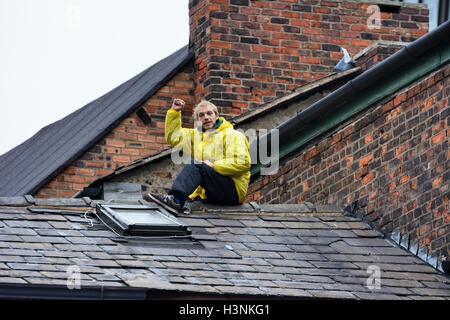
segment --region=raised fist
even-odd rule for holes
[[[183,108],[185,104],[185,101],[181,99],[177,98],[174,98],[172,105],[172,108],[177,111],[181,111]]]

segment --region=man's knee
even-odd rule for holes
[[[203,177],[206,176],[210,176],[215,174],[215,173],[214,169],[207,165],[203,163],[199,163],[201,164],[195,164],[197,171],[198,169],[200,173]]]
[[[189,172],[198,171],[199,169],[198,164],[190,163],[186,164],[183,168],[182,171]]]

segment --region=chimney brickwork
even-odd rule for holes
[[[237,0],[189,0],[190,24],[190,45],[195,51],[195,101],[205,98],[212,101],[220,107],[222,114],[230,116],[236,115],[281,96],[297,87],[329,74],[342,56],[341,47],[346,48],[353,56],[377,40],[410,42],[424,35],[428,30],[428,10],[423,6],[403,6],[398,4],[378,6],[379,12],[379,23],[372,22],[374,14],[369,7],[374,4],[351,1],[288,0],[268,1]]]

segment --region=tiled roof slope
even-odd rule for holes
[[[0,198],[0,295],[12,296],[28,287],[45,286],[47,292],[52,288],[66,288],[69,267],[75,265],[81,270],[81,290],[65,290],[71,294],[81,294],[90,288],[101,288],[102,292],[109,288],[121,289],[141,288],[147,298],[163,294],[167,297],[200,296],[241,296],[261,298],[291,297],[296,298],[392,299],[450,299],[449,278],[403,249],[397,247],[354,217],[344,216],[336,206],[314,206],[310,204],[288,205],[262,205],[246,204],[240,207],[226,208],[207,208],[179,218],[191,227],[193,240],[136,240],[121,238],[104,226],[89,210],[93,209],[91,199],[35,199],[28,197]],[[375,265],[381,270],[380,289],[367,288],[368,267]]]
[[[172,76],[192,58],[193,54],[186,45],[169,56],[163,59],[104,95],[60,120],[48,125],[23,143],[6,153],[0,156],[0,196],[11,196],[33,194],[87,150],[126,116],[137,108],[152,95]]]

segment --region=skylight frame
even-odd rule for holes
[[[115,204],[97,204],[96,212],[101,221],[121,236],[135,236],[158,237],[172,237],[187,236],[191,234],[191,231],[188,226],[159,206],[151,204]],[[118,212],[121,210],[135,210],[137,213],[145,211],[150,211],[160,219],[167,220],[166,224],[149,222],[145,223],[138,222],[136,223],[130,223],[120,216],[124,214]]]

